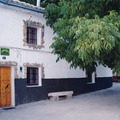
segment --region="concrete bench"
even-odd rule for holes
[[[61,96],[66,98],[67,99],[71,99],[73,94],[73,91],[64,91],[62,92],[54,92],[48,93],[48,95],[50,98],[50,100],[55,101],[59,101],[59,97]]]

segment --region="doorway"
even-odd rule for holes
[[[11,67],[0,67],[0,107],[7,107],[11,106],[11,96],[12,98],[11,93]]]

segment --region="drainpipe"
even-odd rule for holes
[[[41,0],[37,0],[37,5],[39,8],[41,4]]]

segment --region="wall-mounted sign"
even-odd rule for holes
[[[9,56],[10,54],[10,50],[7,48],[1,48],[1,55],[4,55]]]

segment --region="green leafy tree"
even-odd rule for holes
[[[89,72],[91,72],[95,71],[97,65],[101,64],[110,68],[118,72],[120,72],[120,0],[60,0],[56,3],[52,3],[47,5],[45,15],[45,17],[47,21],[47,25],[49,25],[54,31],[57,35],[58,36],[54,37],[54,41],[52,45],[51,46],[53,50],[53,53],[58,55],[58,57],[57,61],[60,59],[64,59],[70,63],[72,68],[73,67],[78,67]]]
[[[46,7],[48,5],[52,3],[57,4],[58,4],[59,0],[41,0],[41,7]]]

